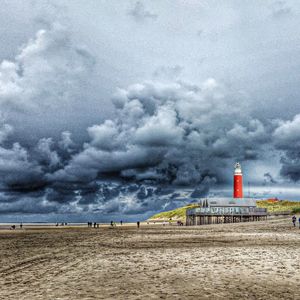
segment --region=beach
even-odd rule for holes
[[[87,226],[23,226],[23,229],[7,230],[4,225],[0,225],[0,299],[216,299],[300,299],[300,229],[292,227],[291,218],[277,218],[266,221],[243,223],[194,226],[149,225],[142,223],[139,229],[133,224],[126,224],[111,228],[107,225],[96,228],[87,228]]]

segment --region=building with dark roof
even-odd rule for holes
[[[258,208],[256,205],[256,200],[252,198],[243,198],[242,185],[242,175],[241,166],[238,162],[235,166],[234,179],[233,198],[228,197],[228,198],[223,197],[217,198],[206,198],[200,200],[199,207],[186,210],[186,226],[195,225],[211,224],[220,223],[230,223],[250,221],[254,221],[265,220],[267,217],[267,209],[263,208]]]
[[[200,200],[199,208],[194,208],[186,210],[186,225],[190,226],[191,225],[215,224],[220,223],[232,223],[239,222],[254,221],[265,220],[267,217],[267,209],[263,208],[257,208],[255,199],[249,198],[207,198]]]

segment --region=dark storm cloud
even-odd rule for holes
[[[11,192],[22,191],[29,204],[22,212],[29,212],[35,200],[38,205],[31,211],[36,212],[65,212],[69,213],[95,211],[107,213],[140,214],[162,208],[173,208],[189,195],[191,199],[206,196],[211,185],[226,181],[226,173],[223,173],[224,167],[230,165],[236,159],[242,160],[258,159],[263,152],[263,145],[270,143],[270,135],[277,124],[253,118],[251,108],[246,106],[242,94],[235,94],[228,88],[219,83],[212,77],[197,85],[182,81],[170,80],[162,82],[155,80],[131,85],[126,89],[118,89],[112,98],[116,112],[116,117],[86,128],[90,139],[81,146],[72,140],[72,133],[67,131],[62,132],[60,140],[56,141],[48,137],[41,138],[35,145],[25,148],[16,143],[9,148],[0,147],[0,174],[3,183]],[[13,70],[13,76],[4,75],[8,80],[2,82],[7,88],[18,92],[9,101],[16,101],[19,91],[15,85],[26,76],[25,68],[20,76],[16,70],[20,67],[12,62],[3,69]],[[175,187],[182,186],[197,186],[184,196],[177,192],[171,191],[165,195],[160,193],[159,186],[168,184]],[[30,42],[31,47],[22,49],[23,56],[30,56],[27,52],[36,52],[44,42],[38,35],[37,40]],[[13,128],[4,122],[0,135],[3,142],[13,133]],[[10,205],[3,208],[3,212],[13,211],[13,202],[18,211],[23,200],[13,200]],[[274,137],[281,136],[280,131],[290,124],[281,123],[274,133]],[[26,90],[32,84],[34,92],[39,94],[35,83],[27,82]],[[285,144],[286,140],[277,139],[277,145]],[[31,196],[35,189],[41,194],[37,197]],[[115,183],[104,183],[109,176]],[[47,43],[47,49],[53,47]],[[64,42],[61,47],[66,47]]]
[[[270,183],[272,184],[276,184],[277,182],[269,172],[268,172],[264,174],[265,179],[264,183],[265,185]]]
[[[263,145],[269,142],[270,125],[252,117],[250,111],[244,109],[243,101],[211,77],[198,86],[176,81],[170,82],[149,81],[129,86],[127,89],[119,89],[112,98],[116,108],[116,118],[87,128],[90,140],[83,144],[82,148],[70,153],[74,145],[69,132],[63,132],[61,141],[55,142],[50,138],[43,138],[38,141],[37,145],[27,150],[16,144],[11,150],[3,149],[3,151],[12,151],[17,164],[10,177],[3,180],[12,190],[19,188],[30,191],[38,181],[40,189],[44,191],[43,200],[43,210],[49,203],[49,209],[53,209],[55,203],[55,210],[72,212],[93,210],[111,213],[134,214],[154,211],[160,207],[173,207],[177,201],[184,199],[180,194],[172,193],[164,196],[156,194],[156,189],[159,185],[188,186],[198,186],[190,194],[191,199],[207,195],[212,184],[223,182],[226,176],[223,172],[224,167],[237,158],[241,160],[258,158],[263,149]],[[103,183],[108,174],[113,174],[113,178],[121,183],[113,185]],[[137,189],[132,191],[128,182],[138,182]],[[19,153],[22,159],[16,159]]]
[[[273,134],[273,140],[276,148],[281,151],[281,166],[280,174],[284,177],[292,180],[293,181],[298,181],[300,178],[300,154],[299,150],[300,142],[300,114],[296,114],[292,120],[283,121],[279,121],[276,129]]]
[[[262,144],[268,141],[268,128],[260,121],[252,118],[248,115],[241,115],[242,108],[239,103],[223,90],[214,79],[209,79],[196,88],[176,82],[165,84],[158,82],[147,82],[131,86],[126,90],[119,90],[113,99],[119,114],[116,120],[108,120],[101,124],[93,126],[87,129],[91,139],[90,143],[85,143],[83,151],[73,156],[69,164],[49,177],[52,180],[94,180],[99,174],[109,172],[121,172],[125,176],[148,179],[167,177],[163,170],[173,169],[173,178],[169,177],[174,184],[187,184],[201,182],[203,176],[211,167],[212,175],[217,172],[217,165],[221,166],[224,159],[230,159],[236,157],[243,159],[261,148]],[[207,163],[213,156],[215,162]],[[233,106],[231,110],[225,109],[229,105]],[[232,144],[236,145],[232,150]]]

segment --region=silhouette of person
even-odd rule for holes
[[[292,220],[294,227],[296,226],[296,216],[294,216],[293,215]]]

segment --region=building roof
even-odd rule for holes
[[[229,207],[237,207],[235,206],[242,207],[256,207],[256,200],[252,198],[241,198],[223,197],[218,197],[214,198],[204,198],[200,200],[200,205],[203,207]]]

